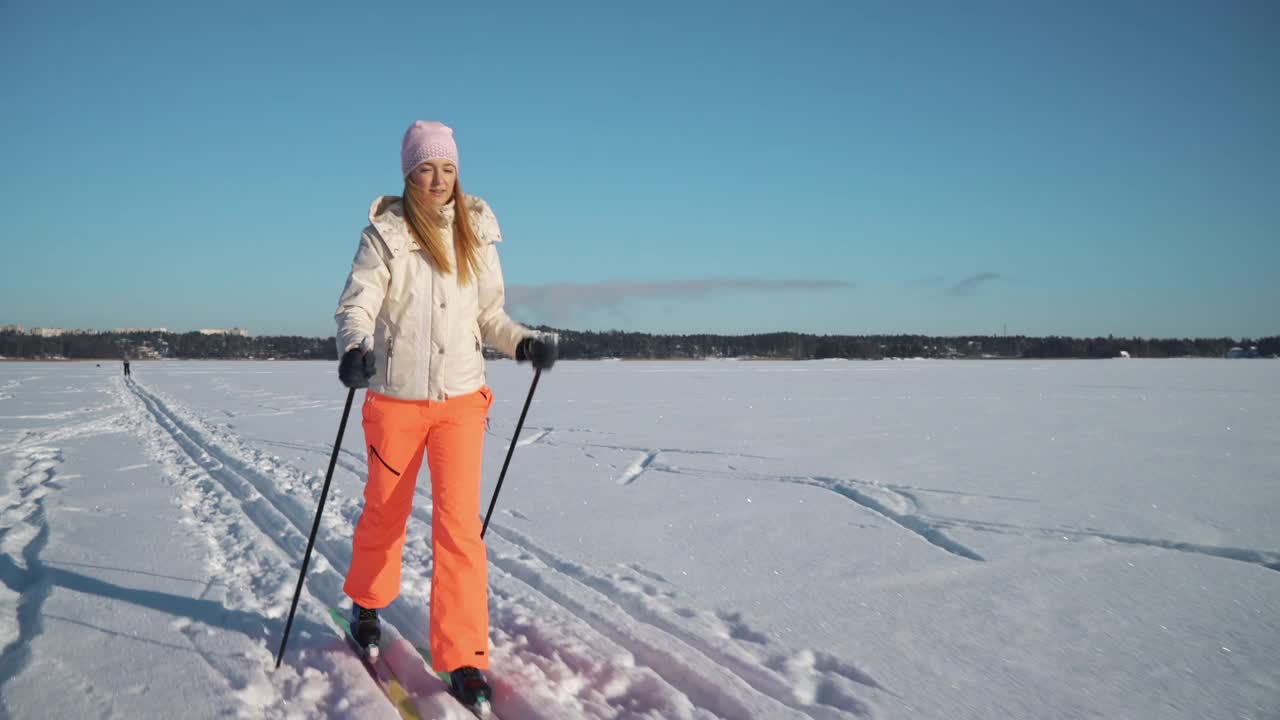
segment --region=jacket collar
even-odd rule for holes
[[[369,221],[392,250],[411,250],[418,247],[407,227],[404,215],[403,199],[399,196],[385,195],[375,199],[371,205],[369,213]],[[451,226],[454,218],[455,204],[451,203],[440,209],[446,220]]]

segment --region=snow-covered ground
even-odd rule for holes
[[[492,640],[497,713],[503,718],[1280,718],[1280,364],[1274,361],[1175,361],[1070,362],[565,362],[543,377],[490,530]],[[332,629],[324,607],[339,603],[366,457],[355,411],[283,668],[272,667],[345,396],[332,363],[138,362],[127,385],[117,363],[0,363],[0,715],[15,718],[396,717],[396,713]],[[396,640],[386,652],[425,717],[462,717],[408,645],[424,642],[430,575],[430,496],[424,470],[405,554],[403,594],[385,614]],[[527,366],[489,364],[495,395],[483,490],[486,506],[531,377]]]

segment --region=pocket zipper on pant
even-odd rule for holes
[[[385,461],[377,450],[375,446],[371,444],[369,447],[371,454],[378,459],[380,463],[396,476],[399,477],[401,473],[393,468]]]

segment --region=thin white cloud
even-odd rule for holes
[[[660,282],[614,281],[594,283],[554,283],[542,285],[510,285],[506,291],[508,305],[537,316],[542,321],[557,325],[580,310],[606,311],[618,316],[622,315],[621,307],[629,301],[645,299],[697,299],[721,292],[772,293],[853,288],[854,284],[846,281],[805,279],[779,280],[714,278]]]

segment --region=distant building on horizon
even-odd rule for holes
[[[12,332],[20,334],[26,333],[24,326],[15,324],[0,326],[0,332]]]
[[[201,329],[196,332],[205,335],[225,335],[245,337],[249,337],[249,334],[247,330],[240,328],[232,328],[228,329]]]
[[[71,329],[44,327],[32,328],[29,334],[34,336],[45,337],[57,337],[67,335],[96,335],[101,334],[101,331],[92,329]]]
[[[140,333],[168,333],[167,328],[114,328],[109,332],[117,334]]]

